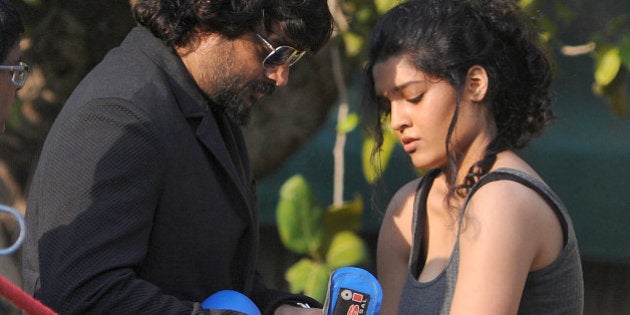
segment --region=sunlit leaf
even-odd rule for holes
[[[356,56],[360,53],[362,48],[365,41],[364,38],[359,35],[352,32],[345,32],[342,34],[346,49],[346,53],[350,56]]]
[[[350,113],[345,120],[339,123],[337,127],[337,131],[343,133],[348,133],[354,130],[357,126],[359,122],[359,118],[357,114],[355,113]]]
[[[321,245],[322,235],[322,222],[323,210],[317,201],[312,191],[304,178],[300,175],[294,175],[285,182],[281,187],[279,200],[276,217],[280,238],[284,245],[291,250],[297,253],[303,254],[316,252]]]
[[[363,174],[367,182],[371,184],[375,182],[378,178],[378,175],[376,171],[375,167],[372,163],[371,158],[372,150],[376,144],[373,138],[368,136],[364,138],[362,146],[362,155],[361,153],[362,161],[362,166]]]
[[[361,6],[353,16],[353,21],[355,21],[362,24],[371,23],[374,19],[375,21],[375,13],[370,7],[366,6],[362,7]]]
[[[355,266],[360,265],[366,262],[368,257],[366,245],[362,239],[355,233],[348,231],[343,231],[336,234],[333,239],[329,250],[326,257],[327,264],[334,269],[345,266]]]
[[[378,178],[377,169],[380,169],[383,173],[387,167],[396,144],[398,143],[396,136],[390,128],[384,128],[383,133],[383,143],[376,159],[372,162],[371,155],[372,151],[375,145],[374,139],[370,137],[365,137],[363,141],[362,152],[362,167],[364,176],[367,182],[371,184],[375,182]],[[379,163],[379,165],[373,165],[373,163]]]
[[[395,6],[399,3],[400,3],[400,0],[374,0],[374,3],[376,7],[379,14],[383,14]]]
[[[621,66],[621,60],[618,47],[612,47],[602,50],[601,52],[597,52],[597,56],[595,66],[595,81],[598,85],[605,86],[611,83],[617,75]]]
[[[527,12],[530,12],[528,11],[537,4],[537,0],[522,0],[518,1],[518,5],[522,8],[521,9]]]
[[[399,143],[397,138],[393,131],[389,128],[385,128],[384,133],[384,139],[382,147],[381,156],[382,154],[381,160],[383,165],[383,169],[385,169],[389,163],[391,156],[396,145]]]
[[[285,273],[285,279],[289,285],[290,292],[294,293],[298,293],[303,292],[306,286],[310,272],[314,263],[313,261],[307,258],[303,258],[287,269]]]
[[[325,264],[319,263],[313,263],[309,271],[307,281],[303,293],[323,303],[325,298],[328,287],[328,283],[333,269]]]
[[[353,201],[344,203],[341,205],[333,205],[325,212],[323,221],[324,223],[324,230],[326,234],[331,236],[336,234],[337,232],[345,230],[359,231],[361,227],[361,221],[363,210],[363,201],[361,195],[356,195]]]

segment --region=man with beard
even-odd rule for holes
[[[28,234],[23,253],[23,273],[26,291],[61,314],[222,314],[217,310],[202,310],[199,302],[217,291],[229,289],[245,293],[264,314],[321,314],[321,310],[304,307],[306,302],[313,307],[317,302],[305,296],[285,293],[266,288],[255,270],[258,247],[258,218],[255,185],[239,125],[246,123],[251,106],[260,98],[287,83],[290,67],[308,51],[315,52],[325,44],[332,32],[332,19],[325,0],[198,0],[192,1],[138,0],[132,9],[139,25],[88,74],[71,95],[48,134],[29,193],[26,218]]]

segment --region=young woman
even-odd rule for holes
[[[382,125],[387,120],[417,169],[428,170],[422,177],[403,186],[391,200],[381,226],[377,251],[377,271],[384,290],[382,314],[581,314],[583,306],[583,284],[580,260],[575,235],[570,218],[562,203],[531,166],[514,152],[540,133],[552,117],[549,62],[537,44],[537,34],[529,29],[515,2],[508,0],[419,0],[399,4],[381,19],[371,36],[367,69],[365,120],[377,140],[377,153],[383,138]]]

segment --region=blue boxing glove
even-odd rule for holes
[[[201,304],[202,309],[210,309],[233,310],[249,315],[261,315],[261,313],[257,306],[245,295],[236,291],[230,290],[223,290],[215,293],[208,297]]]
[[[334,271],[331,276],[329,282],[329,286],[324,307],[324,315],[377,315],[379,312],[383,295],[381,286],[377,279],[369,272],[363,269],[355,267],[341,267]]]

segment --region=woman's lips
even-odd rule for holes
[[[419,139],[418,138],[404,137],[401,139],[401,143],[402,141],[404,151],[408,153],[412,153],[415,152],[416,148],[416,145]]]

